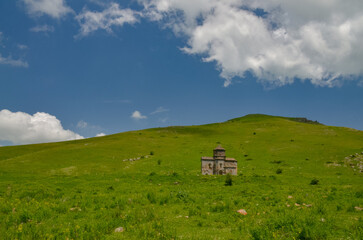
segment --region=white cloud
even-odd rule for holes
[[[0,52],[0,64],[11,65],[11,66],[20,67],[25,67],[27,68],[29,66],[27,62],[20,59],[12,59],[12,57],[11,56],[5,57],[2,56]]]
[[[136,120],[145,119],[148,117],[143,115],[138,111],[137,110],[132,113],[131,118],[135,119]]]
[[[18,44],[17,47],[22,50],[24,50],[28,48],[29,47],[23,44]]]
[[[9,65],[17,67],[28,67],[28,63],[27,62],[20,59],[13,59],[11,55],[7,57],[3,57],[1,53],[0,54],[0,64]],[[5,47],[4,43],[3,45],[4,36],[2,32],[0,32],[0,47],[6,48]],[[19,48],[22,48],[19,46],[23,46],[27,47],[24,45],[18,45]]]
[[[112,34],[112,26],[122,26],[126,23],[132,24],[138,21],[138,16],[140,15],[138,12],[128,8],[126,9],[120,9],[119,4],[115,3],[111,3],[108,8],[106,8],[102,11],[98,12],[89,10],[84,8],[80,14],[76,16],[76,20],[77,20],[81,27],[80,32],[76,37],[86,36],[92,32],[101,29],[106,31]]]
[[[15,144],[22,144],[39,143],[61,141],[80,139],[84,138],[78,134],[71,131],[63,129],[60,121],[56,117],[44,112],[38,112],[33,115],[28,114],[23,112],[12,112],[5,109],[0,111],[0,141],[9,141]]]
[[[69,13],[73,13],[74,12],[71,8],[67,6],[65,1],[63,0],[23,0],[26,6],[28,13],[31,15],[41,16],[45,14],[57,19],[59,19]]]
[[[95,136],[98,137],[106,136],[106,134],[104,133],[99,133]]]
[[[45,25],[38,25],[29,29],[29,31],[34,32],[54,32],[54,27],[49,25],[43,24]]]
[[[166,118],[163,118],[159,119],[159,122],[165,123],[169,120],[166,116]]]
[[[207,62],[215,62],[225,81],[225,86],[229,85],[234,77],[244,77],[246,71],[252,72],[260,81],[275,86],[279,86],[292,83],[295,78],[303,79],[309,79],[313,84],[321,86],[333,86],[341,84],[342,78],[353,79],[363,75],[363,49],[360,44],[363,37],[363,0],[352,0],[348,3],[342,0],[324,1],[308,0],[304,1],[296,0],[180,0],[138,0],[145,7],[144,15],[169,27],[178,35],[182,35],[188,38],[187,45],[182,49],[185,53],[200,55]],[[255,14],[256,9],[264,10],[266,14]]]
[[[82,120],[81,120],[77,123],[77,127],[80,128],[86,128],[88,125],[88,123]]]
[[[151,115],[160,113],[169,111],[169,109],[165,109],[165,108],[161,106],[159,107],[154,111],[151,113],[150,112]]]

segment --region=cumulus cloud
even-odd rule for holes
[[[165,109],[165,108],[161,106],[162,107],[159,107],[154,111],[150,113],[152,115],[160,113],[169,111],[169,109]]]
[[[12,112],[5,109],[0,111],[0,141],[9,141],[15,144],[22,144],[39,143],[61,141],[80,139],[84,139],[82,136],[69,130],[65,130],[62,126],[60,121],[54,116],[47,113],[42,112],[38,112],[32,115],[22,112]]]
[[[106,136],[106,134],[104,133],[99,133],[95,136],[98,137]]]
[[[126,9],[121,9],[118,3],[111,3],[108,8],[106,8],[102,11],[91,11],[85,8],[83,10],[80,14],[76,16],[76,20],[77,20],[81,27],[80,32],[76,37],[86,36],[92,32],[101,29],[106,31],[112,34],[112,27],[117,26],[122,26],[126,23],[132,24],[138,21],[138,16],[140,15],[138,12],[128,8]]]
[[[137,110],[133,112],[131,116],[131,118],[135,119],[136,120],[146,119],[148,117],[143,115],[138,111]]]
[[[251,72],[262,82],[275,86],[279,86],[291,83],[297,78],[302,80],[309,79],[313,84],[321,86],[333,86],[341,84],[342,79],[353,79],[363,75],[363,49],[360,44],[363,37],[363,1],[359,0],[346,1],[340,0],[331,1],[299,0],[196,0],[138,0],[144,7],[143,15],[154,21],[158,21],[173,30],[178,36],[182,35],[188,39],[187,45],[181,49],[188,54],[200,55],[205,62],[214,62],[225,80],[225,86],[229,85],[234,77],[244,77],[247,71]]]
[[[45,25],[38,25],[33,27],[29,29],[29,31],[34,32],[46,32],[44,33],[50,32],[54,32],[54,27],[49,25],[43,24]]]
[[[69,13],[73,13],[74,12],[71,8],[67,6],[66,2],[63,0],[23,0],[27,9],[28,13],[31,15],[41,16],[45,14],[57,19],[61,18]]]

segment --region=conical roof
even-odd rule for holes
[[[220,145],[219,145],[213,150],[226,150]]]

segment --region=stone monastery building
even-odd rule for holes
[[[214,152],[213,157],[202,157],[201,160],[201,171],[203,175],[224,175],[226,174],[237,175],[237,162],[238,161],[233,158],[226,158],[225,149],[223,148],[220,145],[214,149],[213,154]]]

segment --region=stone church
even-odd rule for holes
[[[203,175],[224,175],[226,174],[237,175],[237,162],[238,161],[233,158],[226,158],[225,149],[220,146],[220,145],[214,149],[213,152],[213,157],[202,157],[201,160],[201,171]]]

